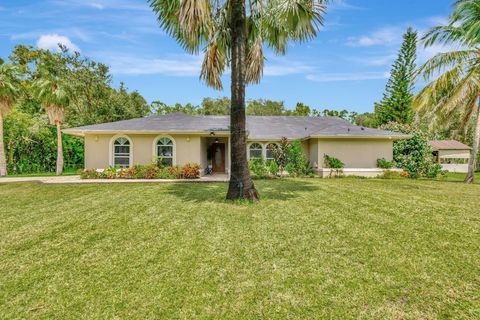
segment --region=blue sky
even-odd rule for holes
[[[171,104],[178,102],[199,104],[203,97],[229,96],[229,78],[225,77],[223,93],[208,88],[198,79],[201,57],[188,55],[167,35],[159,27],[145,0],[0,0],[0,56],[6,58],[16,44],[29,44],[53,50],[59,42],[111,67],[115,83],[122,81],[131,89],[136,89],[149,101],[158,100]],[[316,108],[347,109],[359,112],[372,111],[374,102],[381,98],[390,67],[401,44],[402,34],[409,25],[422,32],[433,26],[444,22],[450,13],[453,0],[337,0],[330,7],[326,16],[325,26],[315,40],[303,44],[291,43],[286,56],[276,56],[268,51],[264,78],[261,84],[247,87],[247,98],[261,98],[285,101],[286,106],[292,108],[298,100]],[[419,63],[448,48],[436,46],[419,50]]]

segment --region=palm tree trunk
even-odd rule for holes
[[[8,155],[7,166],[9,165],[13,166],[14,162],[14,143],[12,139],[11,138],[8,142]]]
[[[61,175],[63,172],[63,167],[64,163],[63,156],[62,137],[61,129],[61,125],[59,121],[56,122],[57,136],[57,154],[56,171],[56,175]]]
[[[3,116],[0,112],[0,176],[6,176],[7,174],[6,155],[5,156],[4,142],[3,123]]]
[[[241,199],[258,200],[259,197],[249,173],[247,159],[245,101],[245,69],[246,47],[245,31],[246,27],[246,15],[245,0],[231,0],[232,10],[231,19],[232,54],[231,71],[231,114],[230,118],[231,146],[231,162],[229,186],[226,198],[230,200]]]
[[[469,163],[467,176],[464,181],[465,183],[470,184],[474,182],[474,174],[476,167],[476,163],[479,150],[480,138],[480,97],[478,97],[477,108],[477,115],[473,145],[472,151]]]

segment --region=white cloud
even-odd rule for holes
[[[370,34],[357,37],[351,37],[347,39],[347,46],[358,47],[381,46],[388,46],[395,45],[402,42],[402,35],[405,29],[397,27],[386,27],[375,31]]]
[[[52,50],[57,51],[59,50],[59,46],[57,45],[61,44],[65,46],[72,51],[76,51],[80,52],[80,50],[68,37],[57,34],[45,34],[41,35],[37,42],[37,47],[41,49]]]
[[[125,10],[131,10],[148,11],[150,10],[147,1],[125,0],[72,0],[68,1],[60,0],[50,0],[50,2],[56,5],[61,6],[66,6],[73,7],[71,6],[82,7],[88,7],[100,10],[106,9]]]
[[[117,74],[143,75],[150,74],[160,74],[172,76],[199,76],[203,57],[199,56],[178,55],[170,57],[154,58],[147,58],[135,57],[127,55],[121,55],[110,53],[101,53],[97,55],[99,60],[103,61],[111,66],[112,73]],[[289,60],[273,57],[266,62],[264,70],[264,76],[271,77],[275,77],[296,74],[306,74],[314,72],[315,68],[296,61],[290,61]],[[227,75],[230,71],[226,70]]]
[[[345,0],[334,0],[328,7],[328,9],[333,10],[354,10],[363,9],[360,7],[356,6],[349,3]]]
[[[105,8],[105,6],[103,4],[95,2],[94,2],[87,3],[88,6],[101,10]]]
[[[305,74],[313,72],[315,68],[304,64],[299,62],[276,58],[272,58],[270,64],[267,59],[264,69],[264,76],[283,76],[297,74]]]
[[[185,57],[183,56],[170,59],[166,58],[142,58],[130,56],[122,56],[114,54],[109,54],[102,57],[103,61],[111,66],[112,74],[119,74],[141,75],[154,74],[161,74],[173,76],[199,76],[202,60],[198,57]]]
[[[417,53],[418,57],[418,61],[419,63],[423,63],[434,56],[439,53],[451,52],[452,51],[463,50],[467,49],[456,45],[451,44],[445,45],[447,44],[436,44],[425,48],[422,44],[419,44],[418,47]]]
[[[360,58],[349,58],[350,61],[357,63],[361,65],[370,66],[382,66],[391,65],[397,56],[398,55],[393,53],[391,54],[386,54],[382,56],[367,56]]]
[[[389,72],[365,72],[361,73],[336,73],[312,74],[306,75],[306,79],[313,81],[320,82],[329,82],[352,81],[372,80],[387,79],[389,76]]]

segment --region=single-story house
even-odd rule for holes
[[[441,164],[442,168],[451,172],[468,173],[468,165],[471,155],[471,148],[468,146],[458,141],[454,140],[433,140],[428,142],[433,150],[433,154],[434,162]]]
[[[164,115],[155,115],[122,121],[65,129],[64,133],[85,137],[85,168],[93,168],[100,169],[112,166],[128,167],[134,164],[147,164],[160,158],[164,165],[180,166],[192,162],[200,164],[202,175],[209,168],[218,173],[229,173],[230,163],[230,116],[194,116],[181,113],[175,113]],[[266,116],[248,116],[246,121],[247,131],[247,154],[249,159],[260,158],[273,159],[268,145],[278,143],[282,137],[301,141],[306,155],[317,173],[322,176],[328,171],[324,167],[324,154],[338,158],[345,164],[344,174],[375,176],[382,172],[377,166],[377,159],[384,158],[390,161],[393,156],[393,141],[409,137],[404,134],[357,126],[345,120],[334,117]]]

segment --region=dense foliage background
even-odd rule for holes
[[[71,54],[64,48],[58,53],[36,49],[30,46],[18,45],[8,59],[23,70],[22,85],[22,97],[14,109],[5,119],[5,141],[8,170],[10,174],[17,174],[55,171],[56,159],[56,128],[48,123],[48,119],[39,101],[34,98],[32,84],[36,76],[36,66],[40,63],[48,63],[51,67],[62,71],[68,79],[73,89],[73,95],[69,105],[65,108],[66,115],[63,127],[73,127],[145,116],[151,110],[145,99],[136,91],[130,92],[122,83],[119,88],[114,88],[108,66],[90,60],[77,53]],[[63,135],[65,170],[74,170],[83,167],[84,155],[82,138],[67,135]]]

